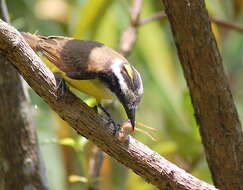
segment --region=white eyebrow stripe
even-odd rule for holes
[[[124,61],[120,59],[116,59],[112,65],[111,64],[111,68],[113,72],[118,79],[120,86],[123,91],[128,89],[128,87],[121,73],[121,66],[124,62]]]

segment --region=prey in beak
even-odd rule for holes
[[[125,109],[128,119],[129,119],[132,126],[132,131],[134,131],[135,125],[135,114],[136,108],[131,108],[129,109],[126,105]]]

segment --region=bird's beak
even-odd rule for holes
[[[125,109],[129,120],[130,120],[132,126],[132,130],[134,131],[135,125],[135,112],[136,108],[130,108],[132,109],[127,108]]]

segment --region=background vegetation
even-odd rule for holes
[[[139,70],[143,78],[145,93],[137,114],[137,120],[157,129],[155,136],[158,141],[153,141],[141,133],[135,133],[135,137],[169,160],[190,172],[195,176],[210,183],[211,181],[197,126],[193,115],[193,111],[188,92],[179,63],[167,19],[150,22],[139,27],[136,43],[127,59]],[[129,10],[132,2],[128,0],[121,1],[116,0],[12,0],[7,2],[12,23],[18,30],[45,35],[61,35],[84,39],[99,41],[115,49],[119,49],[119,41],[123,31],[130,23]],[[92,145],[83,138],[79,137],[59,119],[33,91],[29,89],[30,97],[32,101],[32,108],[35,118],[35,124],[38,134],[43,157],[45,161],[48,178],[51,189],[63,190],[68,189],[83,189],[87,182],[88,164]],[[240,116],[243,117],[242,103],[243,95],[242,82],[243,37],[241,33],[213,25],[214,30],[224,61],[229,80]],[[147,184],[144,180],[109,157],[105,156],[101,170],[101,177],[98,179],[103,190],[130,189],[142,190],[155,189],[152,185]],[[242,23],[243,19],[242,9],[243,3],[239,0],[230,1],[218,0],[212,1],[208,0],[207,5],[210,14],[231,22]],[[161,1],[153,0],[144,0],[141,12],[141,18],[148,16],[163,9]],[[90,101],[85,95],[81,95],[85,100]]]

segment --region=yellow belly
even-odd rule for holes
[[[76,89],[89,95],[95,97],[98,102],[101,102],[101,100],[108,99],[112,99],[114,98],[112,94],[98,79],[92,80],[76,80],[70,79],[70,78],[63,75],[62,76],[68,84]]]
[[[64,72],[59,69],[52,63],[45,59],[45,61],[46,65],[50,68],[53,73],[59,73],[63,79],[67,82],[67,84],[74,88],[91,96],[95,97],[98,102],[101,102],[101,100],[112,99],[114,98],[114,96],[112,92],[102,83],[97,79],[91,80],[75,80],[70,78],[66,76]]]

